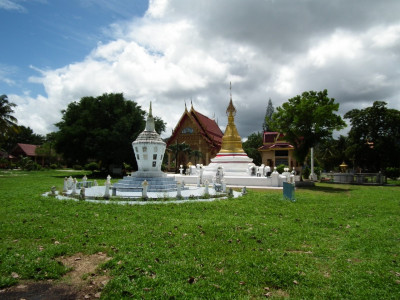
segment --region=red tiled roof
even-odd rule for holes
[[[18,143],[17,146],[19,146],[22,151],[28,156],[36,156],[36,152],[35,152],[37,147],[39,146],[35,145],[27,144]]]
[[[281,133],[277,132],[264,132],[263,142],[263,146],[257,149],[260,150],[267,150],[272,149],[270,150],[277,149],[294,149],[294,147],[289,143],[285,141],[285,135]]]
[[[276,132],[264,132],[264,137],[263,142],[266,143],[271,143],[275,142],[275,140],[276,136],[280,133]]]
[[[198,112],[192,108],[189,113],[186,109],[177,125],[174,130],[167,144],[170,145],[176,135],[180,132],[183,122],[186,118],[190,118],[195,124],[199,132],[210,146],[219,147],[221,146],[223,134],[218,125],[215,121],[202,114]]]
[[[257,149],[260,150],[277,149],[294,149],[294,148],[291,144],[287,143],[273,143],[275,144],[270,144],[261,146],[261,147]]]
[[[203,127],[203,130],[210,135],[211,135],[211,137],[216,143],[221,144],[222,140],[223,134],[219,127],[215,121],[200,113],[192,109],[191,112],[199,121],[201,127]]]

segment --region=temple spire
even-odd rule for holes
[[[147,118],[146,123],[145,131],[155,131],[155,126],[154,119],[152,113],[152,109],[151,100],[150,102],[149,113]]]
[[[149,113],[149,117],[153,117],[152,114],[152,102],[150,101]]]
[[[220,153],[244,153],[242,146],[241,138],[237,130],[236,126],[234,122],[234,117],[236,114],[236,109],[233,104],[232,98],[231,87],[231,82],[230,85],[230,99],[229,104],[227,108],[226,113],[228,116],[228,123],[226,127],[224,135],[222,139],[222,143]]]

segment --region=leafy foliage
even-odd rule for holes
[[[391,167],[387,167],[385,171],[385,175],[389,178],[394,179],[396,179],[400,177],[400,168]]]
[[[338,111],[339,103],[335,103],[335,98],[329,98],[327,90],[318,92],[309,91],[288,100],[288,102],[283,103],[282,107],[278,107],[276,112],[273,116],[271,127],[277,131],[285,133],[285,139],[291,143],[294,147],[294,155],[299,163],[303,164],[310,148],[314,146],[319,142],[332,136],[333,131],[343,129],[346,125],[340,116],[334,113]]]
[[[262,161],[260,152],[257,149],[263,145],[263,135],[260,131],[256,133],[252,133],[252,134],[248,136],[247,140],[242,144],[243,148],[243,149],[249,157],[253,159],[253,163],[257,165],[261,165]]]
[[[17,119],[12,115],[14,112],[13,107],[17,106],[16,105],[16,104],[9,101],[7,96],[3,94],[3,95],[0,96],[0,147],[8,137],[9,133],[13,131],[16,131],[17,123]]]
[[[274,108],[271,99],[269,99],[266,111],[265,118],[264,116],[263,130],[264,132],[269,131],[271,131],[270,124],[274,112]]]
[[[175,171],[177,174],[180,164],[184,164],[184,161],[186,156],[190,157],[192,150],[189,144],[188,144],[184,142],[180,143],[171,144],[168,149],[174,154],[175,160]]]
[[[346,155],[346,150],[349,144],[348,138],[346,136],[340,135],[338,139],[330,138],[325,139],[321,142],[316,145],[315,150],[315,159],[318,164],[326,171],[339,170],[339,165],[343,162],[351,163],[350,162]]]
[[[344,117],[350,119],[351,129],[349,132],[349,146],[346,151],[347,156],[354,160],[355,164],[365,170],[374,171],[384,170],[387,167],[400,166],[400,111],[393,109],[386,108],[386,103],[382,101],[375,101],[372,106],[364,109],[354,109],[346,113]]]
[[[90,159],[100,162],[103,167],[108,167],[111,163],[122,165],[123,161],[136,166],[136,161],[134,157],[131,144],[145,128],[145,112],[133,101],[126,100],[122,94],[104,94],[101,96],[95,97],[84,97],[78,102],[74,102],[70,103],[65,111],[63,111],[62,121],[55,125],[60,129],[56,134],[56,141],[55,146],[57,151],[63,154],[64,158],[71,164],[78,164],[83,165]],[[165,123],[159,118],[155,118],[156,131],[159,133],[165,129]]]
[[[15,126],[14,130],[10,132],[9,133],[7,139],[3,145],[4,149],[9,152],[19,143],[38,145],[42,145],[45,141],[45,137],[41,135],[34,133],[32,129],[30,127],[26,127],[21,125],[19,126]]]

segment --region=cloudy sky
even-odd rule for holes
[[[142,0],[71,0],[67,1],[33,0],[0,0],[0,27],[2,46],[0,50],[0,94],[7,94],[10,100],[18,105],[15,115],[22,125],[29,126],[37,133],[44,134],[55,130],[54,124],[60,120],[62,111],[70,101],[76,101],[85,96],[97,96],[104,93],[123,92],[126,98],[138,102],[146,111],[151,100],[154,114],[167,121],[167,131],[163,136],[168,136],[183,113],[185,100],[189,107],[191,99],[195,109],[210,117],[215,116],[223,130],[227,122],[225,111],[229,101],[229,82],[232,82],[232,98],[237,109],[236,124],[242,137],[261,130],[268,99],[272,100],[275,107],[304,91],[328,89],[329,96],[339,101],[341,115],[353,108],[370,107],[375,100],[385,100],[390,108],[400,109],[400,1],[396,0],[295,0],[153,0],[149,2]]]

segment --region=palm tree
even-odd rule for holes
[[[199,150],[194,150],[191,152],[191,156],[194,157],[195,161],[195,165],[197,165],[197,160],[198,160],[203,157],[203,153]]]
[[[175,144],[173,144],[169,146],[169,149],[174,153],[175,157],[175,171],[177,174],[180,163],[180,162],[182,159],[182,154],[185,154],[190,155],[191,151],[190,145],[189,145],[184,142],[179,144],[178,142]]]
[[[8,97],[5,95],[1,95],[0,98],[0,142],[3,142],[6,138],[8,133],[12,130],[16,131],[17,129],[17,119],[13,116],[10,114],[14,113],[13,107],[17,105],[8,101]]]

